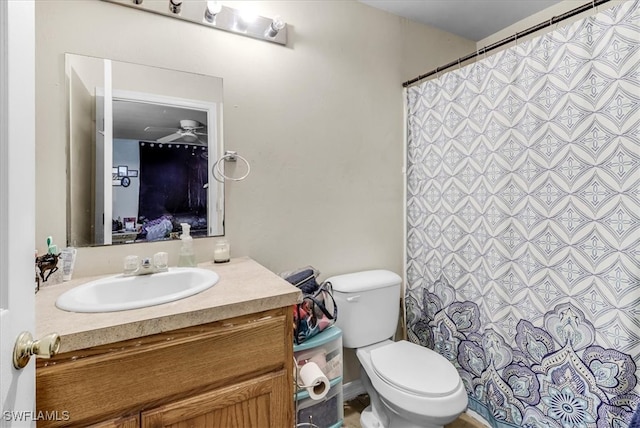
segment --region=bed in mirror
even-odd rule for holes
[[[214,179],[210,171],[222,154],[222,78],[74,54],[65,54],[65,64],[69,105],[67,236],[68,245],[80,247],[172,239],[179,236],[182,223],[189,223],[193,237],[224,235],[224,185]]]

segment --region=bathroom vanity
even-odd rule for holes
[[[242,427],[255,426],[280,428],[294,425],[292,307],[300,297],[299,290],[250,259],[241,258],[222,265],[204,263],[198,267],[214,269],[220,276],[219,282],[211,288],[192,297],[166,304],[128,311],[94,314],[66,312],[55,308],[55,299],[65,291],[93,278],[43,288],[36,297],[37,334],[55,331],[61,336],[60,353],[51,359],[38,359],[36,371],[36,411],[48,412],[46,420],[39,421],[37,426],[162,427]]]

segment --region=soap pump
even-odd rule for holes
[[[180,238],[182,241],[182,245],[180,249],[178,261],[178,267],[195,267],[196,265],[195,254],[193,248],[193,239],[190,235],[190,225],[187,223],[181,223],[182,231]]]

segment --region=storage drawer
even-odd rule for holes
[[[298,366],[301,367],[308,362],[315,362],[328,379],[332,380],[343,375],[342,332],[338,327],[333,326],[307,341],[299,345],[294,346],[294,357]]]
[[[343,409],[342,384],[342,376],[332,381],[328,394],[321,400],[316,401],[311,399],[306,391],[302,391],[297,394],[297,424],[312,423],[320,427],[332,427],[339,424],[343,419],[344,410]]]

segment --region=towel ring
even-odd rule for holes
[[[221,157],[218,160],[215,164],[212,169],[212,174],[215,179],[220,182],[224,182],[224,180],[235,181],[239,181],[243,180],[249,176],[251,170],[249,162],[245,158],[241,156],[235,151],[225,151],[225,154]],[[245,174],[239,177],[230,177],[225,175],[221,169],[222,161],[229,162],[236,162],[238,158],[241,160],[247,165],[247,170]],[[217,171],[218,176],[215,175]],[[221,177],[222,179],[217,178]]]

